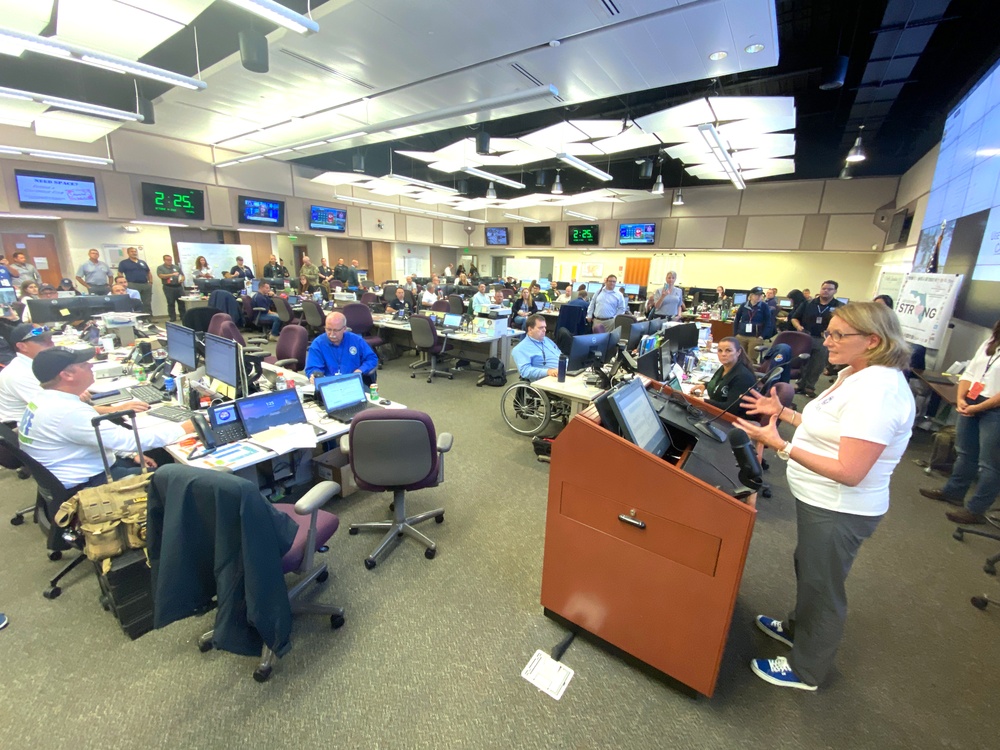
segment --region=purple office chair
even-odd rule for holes
[[[360,302],[368,306],[374,305],[379,303],[379,297],[376,293],[372,292],[365,292],[362,296]]]
[[[441,312],[450,314],[451,310],[451,303],[446,299],[439,299],[434,302],[430,309],[433,312]]]
[[[271,357],[265,357],[264,362],[300,373],[304,369],[308,343],[308,332],[305,327],[292,325],[282,328],[275,346],[275,355]]]
[[[318,303],[310,299],[304,299],[301,301],[302,309],[302,317],[301,321],[311,334],[315,335],[323,333],[325,326],[326,313]]]
[[[216,627],[198,639],[201,652],[215,648],[248,655],[261,651],[261,660],[253,675],[259,683],[269,679],[275,660],[289,650],[292,615],[304,613],[327,615],[334,629],[344,625],[344,609],[312,602],[312,582],[322,583],[330,576],[325,562],[315,564],[315,553],[325,547],[339,526],[338,516],[319,509],[341,491],[336,482],[319,482],[293,505],[268,503],[253,482],[231,474],[172,463],[157,470],[150,484],[148,495],[147,549],[152,573],[155,628],[208,610],[216,593],[220,601]],[[294,584],[286,589],[285,574],[297,574]],[[308,602],[299,599],[308,590]]]
[[[209,322],[207,330],[208,333],[219,336],[223,335],[221,332],[222,328],[226,322],[233,323],[235,322],[229,314],[225,312],[218,312],[213,315]]]
[[[373,492],[393,491],[393,520],[353,524],[348,528],[351,536],[362,530],[387,530],[377,548],[364,560],[365,567],[370,570],[376,566],[378,556],[405,534],[425,545],[425,557],[432,560],[437,552],[435,543],[416,529],[416,525],[432,518],[439,524],[444,521],[444,510],[440,508],[411,516],[406,516],[405,501],[407,491],[437,486],[443,481],[443,454],[451,449],[454,437],[449,433],[436,434],[432,419],[423,412],[405,409],[370,409],[357,414],[352,421],[348,435],[341,437],[341,450],[349,454],[351,468],[359,488]]]
[[[242,346],[246,354],[263,354],[263,350],[258,347],[267,343],[267,339],[247,337],[246,340],[228,314],[222,313],[213,317],[213,321],[219,318],[218,325],[216,331],[209,330],[209,333],[213,333],[218,336],[235,341]]]
[[[373,334],[374,324],[371,309],[363,303],[348,303],[341,311],[344,315],[348,326],[351,331],[361,336],[376,353],[379,361],[378,368],[382,368],[382,358],[378,354],[378,348],[384,345],[385,341],[377,332]]]
[[[435,324],[430,318],[424,315],[413,315],[409,320],[412,339],[417,351],[427,355],[427,360],[409,365],[410,369],[417,370],[425,367],[429,367],[427,382],[431,383],[436,375],[445,375],[449,380],[453,380],[453,372],[448,368],[438,369],[438,357],[447,353],[453,347],[448,342],[447,335],[438,336]],[[410,378],[416,378],[416,372],[412,372]]]
[[[212,318],[217,314],[221,312],[219,309],[209,306],[202,306],[187,309],[182,317],[182,324],[186,327],[201,333],[207,332]]]

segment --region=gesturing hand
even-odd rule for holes
[[[778,421],[776,415],[771,415],[766,425],[763,425],[740,418],[736,419],[736,424],[746,432],[750,439],[754,441],[777,450],[783,447],[785,443],[784,439],[780,435],[777,427]]]
[[[742,397],[741,404],[748,414],[753,414],[771,416],[776,416],[782,411],[783,406],[775,393],[772,392],[769,396],[764,396],[755,390],[751,390]]]

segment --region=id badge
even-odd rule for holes
[[[984,388],[984,384],[981,382],[976,382],[971,386],[966,395],[966,401],[978,399],[982,392]]]
[[[749,323],[745,325],[745,333],[748,335],[752,335],[753,331],[753,325]]]
[[[816,320],[816,324],[821,325],[822,325],[824,320],[822,316],[817,316]]]

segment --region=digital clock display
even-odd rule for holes
[[[200,190],[148,183],[143,182],[142,189],[143,215],[154,217],[165,217],[196,220],[204,220],[204,192]]]
[[[568,245],[597,245],[599,242],[599,225],[594,224],[590,225],[570,225],[568,231]]]

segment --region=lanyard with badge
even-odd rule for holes
[[[993,365],[1000,357],[1000,353],[996,353],[989,359],[982,375],[970,388],[966,395],[967,399],[975,400],[979,399],[985,387],[985,380],[986,376]]]

